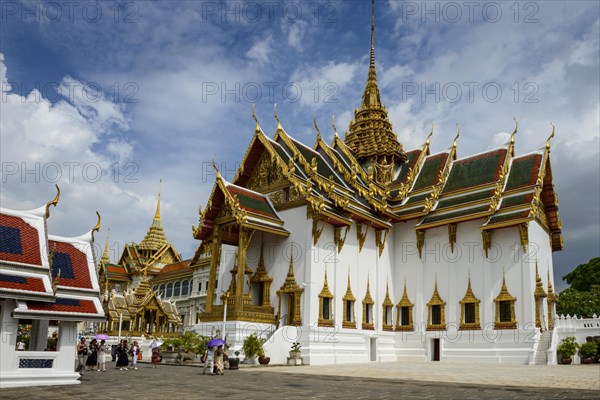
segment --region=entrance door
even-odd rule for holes
[[[377,345],[376,338],[370,338],[370,361],[375,362],[373,361],[377,361]]]
[[[432,361],[440,361],[440,339],[438,338],[434,339],[433,340],[432,344],[433,348]]]

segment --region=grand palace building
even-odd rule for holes
[[[365,90],[343,140],[333,126],[333,141],[325,142],[315,121],[317,140],[311,145],[303,144],[288,133],[275,112],[277,127],[273,136],[264,133],[256,116],[254,132],[235,178],[229,182],[217,172],[215,186],[192,234],[200,242],[198,253],[209,257],[206,303],[196,328],[201,331],[223,327],[231,345],[238,348],[246,334],[256,332],[266,338],[265,348],[272,361],[284,363],[292,342],[300,341],[305,364],[328,364],[373,361],[419,360],[473,360],[500,363],[531,363],[545,353],[552,337],[556,299],[553,289],[553,252],[563,249],[557,195],[554,189],[550,156],[551,138],[525,154],[516,154],[517,126],[505,145],[473,155],[459,155],[459,131],[445,151],[430,152],[431,132],[421,147],[407,150],[399,143],[378,90],[375,60],[374,25],[372,21],[370,61]]]

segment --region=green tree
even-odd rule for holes
[[[590,292],[593,285],[600,285],[600,257],[590,259],[588,263],[579,265],[572,271],[561,278],[568,283],[572,289],[582,292]]]
[[[581,291],[577,290],[572,287],[566,289],[561,292],[558,297],[559,301],[557,307],[557,315],[576,315],[579,317],[590,318],[595,314],[600,317],[600,285],[593,285],[590,291]]]

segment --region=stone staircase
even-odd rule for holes
[[[534,359],[534,365],[546,365],[548,361],[547,356],[547,351],[550,345],[551,336],[553,331],[546,330],[541,333],[536,353]]]

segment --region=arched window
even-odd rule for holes
[[[164,298],[165,296],[165,285],[163,284],[162,283],[159,287],[159,296],[160,298]]]
[[[173,285],[172,283],[168,283],[166,287],[166,297],[169,298],[173,296]]]
[[[189,292],[189,281],[185,280],[182,284],[181,295],[183,296],[187,296]]]
[[[174,284],[174,295],[175,297],[180,296],[181,292],[181,281],[180,283],[179,281]]]

